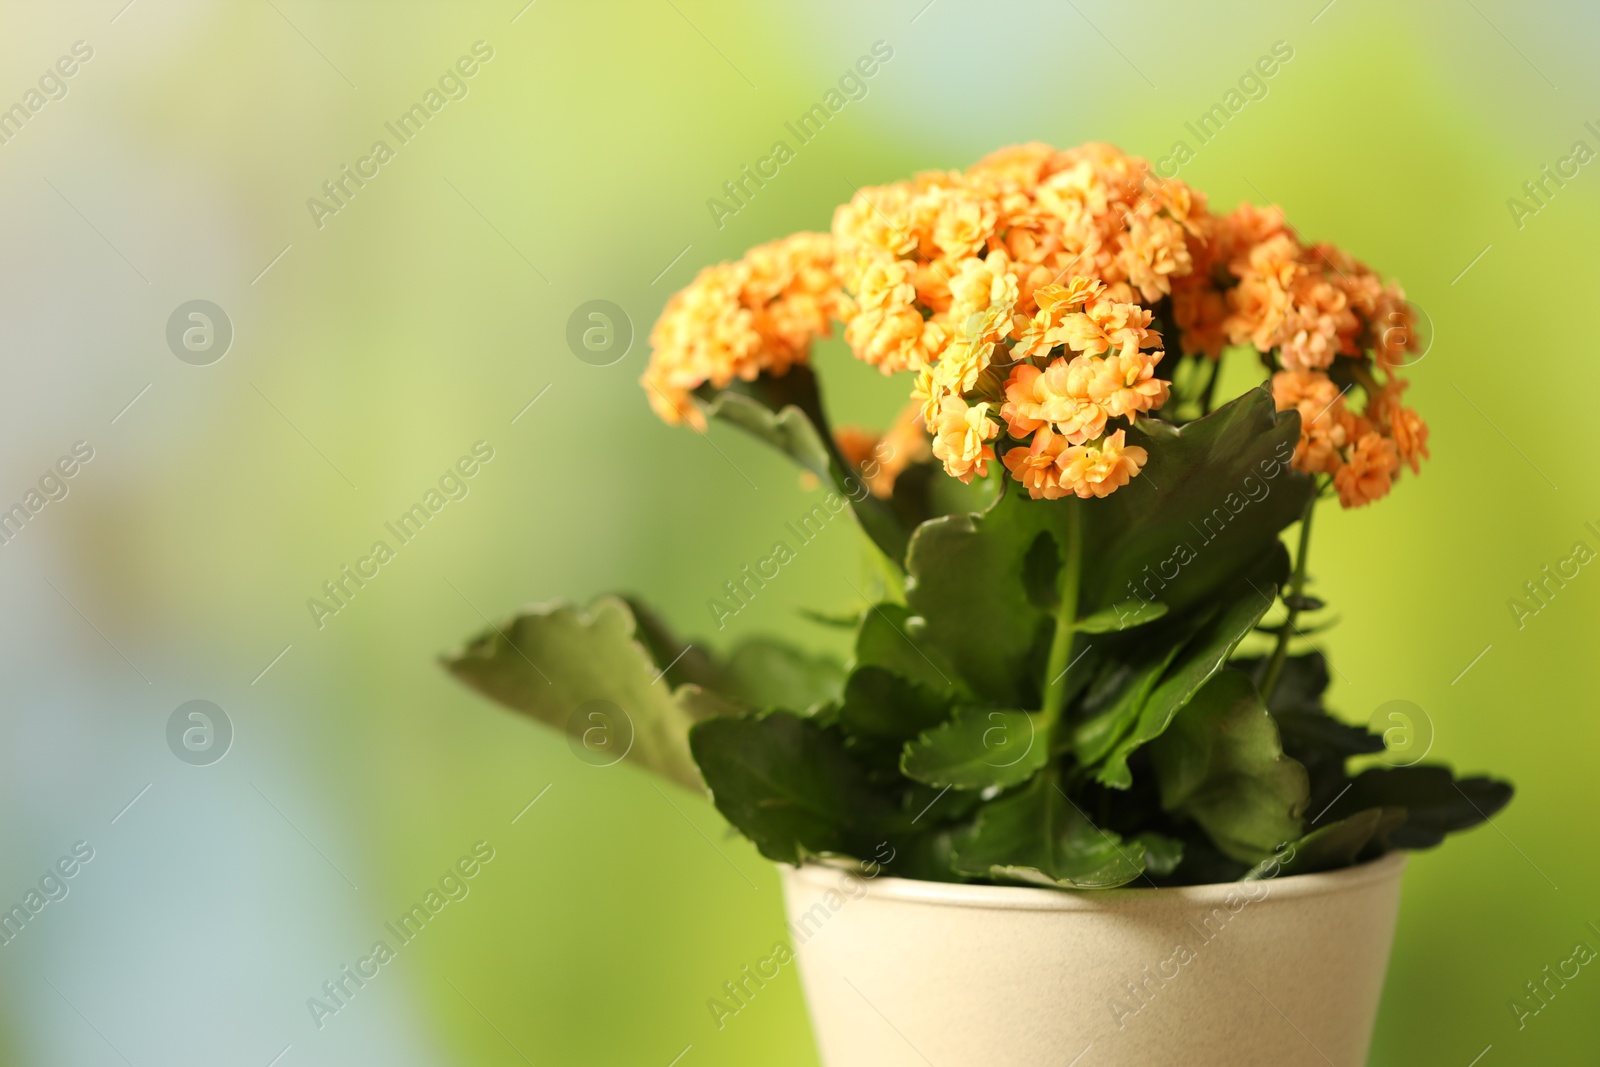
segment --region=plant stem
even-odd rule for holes
[[[1214,395],[1221,372],[1220,357],[1214,359],[1210,359],[1211,371],[1210,375],[1200,400],[1201,412],[1202,417],[1211,413]]]
[[[1066,501],[1066,534],[1065,557],[1062,564],[1055,627],[1049,654],[1042,709],[1050,730],[1053,751],[1054,734],[1061,720],[1067,692],[1067,677],[1076,624],[1083,554],[1082,505],[1078,500]]]
[[[1313,494],[1306,506],[1301,522],[1298,551],[1294,572],[1291,579],[1291,593],[1286,603],[1287,611],[1286,619],[1278,634],[1275,646],[1260,687],[1263,702],[1269,704],[1286,658],[1289,640],[1297,617],[1304,590],[1312,517],[1319,496]]]

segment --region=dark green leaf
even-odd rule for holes
[[[1164,734],[1175,717],[1209,679],[1222,670],[1229,656],[1271,606],[1276,584],[1287,570],[1286,550],[1277,544],[1253,574],[1234,581],[1224,595],[1224,607],[1202,625],[1138,706],[1137,715],[1095,774],[1098,781],[1113,788],[1126,789],[1133,781],[1126,761],[1134,751]]]
[[[967,707],[959,709],[950,720],[906,744],[900,767],[907,776],[935,788],[949,787],[960,790],[978,790],[994,787],[1008,788],[1030,779],[1047,762],[1049,745],[1042,713]]]
[[[1305,712],[1278,712],[1273,715],[1279,726],[1284,750],[1299,759],[1299,754],[1316,752],[1335,756],[1340,759],[1383,751],[1385,747],[1382,736],[1369,732],[1365,727],[1347,724],[1320,711]]]
[[[837,735],[805,719],[780,711],[757,718],[716,718],[699,723],[690,733],[690,745],[717,809],[770,859],[797,865],[810,855],[831,854],[868,858],[887,835],[903,830],[909,823],[868,781],[864,770],[845,753]]]
[[[843,731],[855,737],[903,742],[942,722],[948,714],[950,705],[948,697],[902,678],[886,668],[874,666],[856,668],[847,681],[838,721]]]
[[[1309,794],[1306,771],[1281,751],[1278,730],[1247,675],[1228,669],[1211,678],[1173,720],[1168,730],[1152,744],[1151,750],[1164,809],[1192,817],[1224,852],[1244,862],[1257,862],[1270,856],[1278,845],[1301,837],[1300,820]]]
[[[1277,413],[1270,391],[1259,387],[1180,429],[1156,420],[1141,420],[1128,435],[1128,442],[1146,448],[1150,458],[1138,479],[1103,500],[1088,502],[1084,603],[1095,612],[1127,597],[1165,602],[1174,613],[1206,601],[1229,579],[1246,570],[1278,542],[1278,533],[1299,518],[1313,492],[1312,479],[1288,467],[1301,431],[1297,412]]]
[[[1432,848],[1441,842],[1446,834],[1472,827],[1492,817],[1510,801],[1514,790],[1508,783],[1483,777],[1455,779],[1447,768],[1430,764],[1406,767],[1370,768],[1354,778],[1348,791],[1336,801],[1328,815],[1341,819],[1356,811],[1373,807],[1404,807],[1407,815],[1406,822],[1388,836],[1394,847],[1410,849]]]
[[[1274,691],[1268,701],[1269,710],[1275,713],[1286,711],[1322,711],[1322,697],[1330,682],[1327,661],[1320,652],[1313,651],[1302,655],[1290,656],[1285,659]],[[1247,674],[1259,682],[1268,661],[1263,657],[1237,659],[1229,665]]]

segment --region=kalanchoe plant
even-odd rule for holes
[[[1202,195],[1103,144],[1060,151],[1032,144],[998,152],[970,169],[862,191],[836,212],[832,235],[798,234],[704,271],[665,308],[643,383],[660,416],[700,428],[719,417],[780,448],[846,500],[894,576],[854,620],[854,655],[843,665],[772,640],[748,640],[720,659],[672,634],[654,614],[623,598],[531,609],[445,658],[456,676],[501,702],[581,738],[596,733],[631,759],[711,796],[722,814],[774,861],[893,858],[892,873],[929,880],[1025,883],[1073,889],[1227,881],[1267,870],[1300,873],[1351,865],[1395,848],[1425,848],[1489,817],[1511,798],[1508,784],[1424,765],[1347,770],[1353,759],[1383,751],[1382,738],[1332,717],[1322,702],[1329,676],[1306,617],[1324,607],[1307,589],[1312,508],[1325,497],[1355,508],[1385,495],[1402,470],[1427,457],[1427,426],[1400,401],[1416,336],[1404,294],[1335,247],[1305,245],[1274,208],[1212,215]],[[808,349],[836,320],[855,356],[887,373],[913,373],[912,403],[885,437],[829,426]],[[1226,403],[1214,404],[1224,349],[1260,358],[1271,380]],[[621,709],[618,723],[584,707]]]

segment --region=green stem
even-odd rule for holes
[[[1065,557],[1062,565],[1055,628],[1049,653],[1042,709],[1051,734],[1052,750],[1066,700],[1069,664],[1076,624],[1083,554],[1082,505],[1077,500],[1066,501],[1066,534]]]
[[[1293,632],[1304,590],[1312,518],[1318,497],[1314,494],[1308,502],[1301,521],[1298,552],[1291,583],[1291,594],[1287,601],[1287,613],[1285,621],[1278,634],[1275,646],[1260,687],[1263,701],[1269,704],[1286,658],[1290,637]]]

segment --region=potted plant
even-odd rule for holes
[[[1403,293],[1335,246],[1306,244],[1274,208],[1212,214],[1201,194],[1104,144],[1061,151],[1033,143],[1001,151],[966,169],[863,190],[836,212],[831,234],[796,234],[704,271],[664,309],[643,383],[658,414],[700,430],[719,417],[780,448],[830,488],[814,521],[852,511],[882,574],[854,616],[820,621],[853,629],[853,657],[842,665],[773,639],[748,640],[718,657],[628,598],[532,607],[444,658],[457,677],[503,704],[561,729],[595,759],[630,759],[710,797],[729,822],[784,869],[790,928],[824,1061],[831,1067],[880,1064],[1098,1063],[1363,1064],[1395,922],[1403,854],[1486,819],[1510,800],[1510,786],[1428,765],[1382,765],[1383,738],[1329,715],[1307,560],[1317,502],[1367,506],[1428,455],[1426,425],[1402,400],[1418,341]],[[908,407],[884,435],[830,426],[808,351],[838,321],[856,358],[913,379]],[[710,605],[718,620],[776,575],[797,547],[784,539]],[[1267,382],[1223,403],[1217,395],[1224,359],[1260,359]]]

